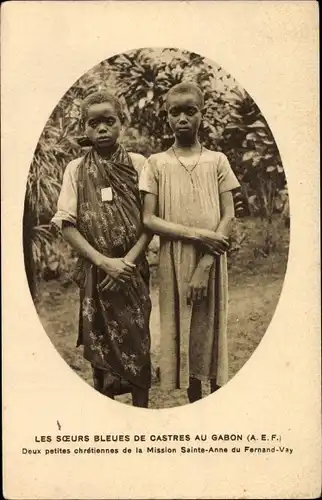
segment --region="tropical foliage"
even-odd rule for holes
[[[93,91],[103,89],[113,90],[122,100],[127,121],[127,128],[122,141],[128,149],[147,156],[168,147],[172,141],[172,135],[165,119],[165,96],[170,87],[182,81],[193,81],[201,87],[205,96],[205,110],[200,135],[202,143],[208,148],[222,151],[227,155],[236,174],[241,181],[242,187],[239,199],[244,201],[247,213],[248,200],[252,200],[249,209],[250,213],[261,217],[265,223],[264,251],[269,253],[274,247],[274,237],[270,228],[273,214],[277,209],[279,192],[286,189],[284,170],[277,147],[271,132],[259,109],[252,99],[237,83],[234,79],[221,68],[197,54],[171,49],[141,49],[118,55],[100,63],[79,79],[66,93],[55,108],[46,125],[37,145],[29,173],[26,194],[24,220],[24,245],[26,268],[31,289],[34,294],[35,276],[49,267],[55,275],[56,269],[65,265],[62,259],[61,240],[53,237],[49,224],[55,210],[65,165],[72,159],[83,154],[79,141],[83,134],[79,118],[81,100]],[[54,252],[56,259],[50,257]]]

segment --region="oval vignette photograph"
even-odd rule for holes
[[[232,379],[254,353],[272,320],[282,289],[288,261],[290,222],[287,182],[277,144],[261,110],[243,87],[221,66],[196,53],[174,48],[141,48],[110,57],[89,70],[67,90],[50,115],[36,146],[27,181],[23,222],[24,261],[29,288],[41,323],[55,349],[74,372],[103,396],[134,407],[162,409],[191,404],[215,393]]]

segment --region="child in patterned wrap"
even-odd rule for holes
[[[61,230],[64,237],[80,255],[73,277],[80,288],[80,305],[78,345],[84,345],[84,357],[92,364],[94,385],[97,390],[111,398],[118,394],[131,392],[134,406],[147,407],[151,376],[149,319],[151,310],[151,303],[149,295],[149,267],[144,253],[151,239],[150,235],[142,230],[141,200],[138,184],[138,176],[145,159],[140,155],[127,152],[118,142],[123,120],[121,104],[115,96],[106,92],[96,92],[85,98],[82,107],[82,119],[86,135],[92,146],[84,156],[69,163],[66,168],[56,213],[52,221]]]

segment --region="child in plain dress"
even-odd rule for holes
[[[227,382],[228,376],[227,322],[228,288],[226,251],[229,245],[228,240],[234,213],[234,206],[232,192],[239,184],[224,153],[207,150],[199,143],[198,132],[201,123],[204,100],[201,90],[193,83],[181,83],[169,90],[166,101],[167,119],[175,137],[174,144],[167,151],[152,155],[146,163],[141,174],[139,186],[144,196],[144,223],[147,229],[160,236],[160,318],[161,322],[160,359],[161,388],[168,390],[186,387],[190,403],[202,398],[202,382],[210,382],[211,393]]]

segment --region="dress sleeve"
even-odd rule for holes
[[[69,222],[76,225],[77,213],[77,168],[80,162],[80,158],[69,163],[66,168],[64,173],[62,185],[60,194],[58,199],[57,206],[57,210],[54,216],[51,221],[51,223],[58,227],[59,230],[61,230],[63,221]]]
[[[144,156],[140,154],[134,153],[129,153],[133,163],[133,165],[138,173],[139,177],[141,173],[146,160]]]
[[[143,166],[139,181],[139,187],[140,191],[153,194],[158,195],[158,173],[156,163],[152,158],[148,158]]]
[[[240,186],[239,182],[236,177],[232,169],[226,156],[221,152],[218,165],[218,176],[219,192],[220,194],[225,192],[234,190]]]

